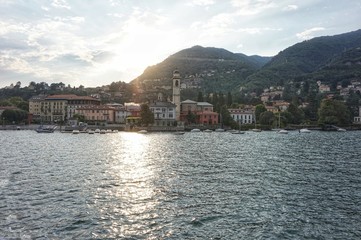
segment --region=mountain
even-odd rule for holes
[[[139,84],[143,84],[146,82],[154,85],[158,83],[160,86],[159,79],[164,85],[171,81],[172,74],[175,69],[179,70],[186,83],[196,88],[200,88],[207,92],[230,91],[237,89],[241,83],[245,81],[247,77],[254,73],[264,65],[270,58],[263,58],[259,56],[255,56],[249,57],[243,54],[236,54],[221,48],[196,46],[182,50],[170,56],[162,62],[153,66],[148,67],[135,81]]]
[[[246,78],[247,83],[245,86],[251,89],[259,89],[273,85],[283,85],[288,82],[292,81],[296,79],[313,78],[326,74],[325,76],[331,76],[326,72],[334,72],[342,61],[346,56],[351,57],[355,54],[357,59],[359,50],[356,50],[361,47],[361,30],[356,31],[333,36],[326,36],[314,38],[294,45],[282,51],[274,57],[258,71]],[[361,77],[360,73],[355,73],[355,75],[351,74],[354,77]],[[327,80],[332,81],[332,79]]]

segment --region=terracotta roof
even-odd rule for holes
[[[83,106],[76,109],[78,110],[115,110],[115,108],[107,105],[86,105],[88,106]]]
[[[89,96],[79,96],[72,94],[65,94],[63,95],[51,95],[46,97],[45,100],[94,100],[98,101],[100,100]]]

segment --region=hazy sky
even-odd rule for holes
[[[28,85],[30,81],[51,83],[60,82],[74,86],[82,85],[89,87],[107,85],[114,81],[124,81],[128,82],[141,74],[147,66],[156,64],[180,50],[196,45],[223,48],[233,52],[254,55],[272,56],[294,44],[318,36],[333,35],[361,29],[361,0],[338,1],[334,0],[180,0],[6,0],[0,0],[0,87],[7,86],[18,81],[22,82],[22,87]]]

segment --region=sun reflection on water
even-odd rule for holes
[[[107,205],[103,202],[98,206],[100,211],[114,207],[114,210],[121,219],[107,219],[111,221],[108,231],[116,235],[120,232],[124,236],[138,234],[142,234],[148,229],[141,223],[146,219],[148,220],[157,217],[154,210],[157,205],[155,196],[156,192],[154,185],[154,181],[157,177],[154,170],[156,166],[150,148],[150,140],[149,136],[137,133],[122,133],[118,139],[111,140],[108,147],[109,151],[109,168],[105,171],[107,182],[102,185],[110,184],[113,187],[105,189],[99,189],[98,194],[103,195],[103,198],[110,200]]]

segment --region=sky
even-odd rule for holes
[[[273,56],[288,47],[314,37],[339,34],[361,29],[361,0],[338,1],[328,0],[121,0],[0,0],[0,88],[21,81],[21,87],[28,86],[30,82],[65,83],[66,85],[92,87],[107,85],[119,81],[129,82],[143,73],[147,66],[155,65],[178,51],[197,45],[220,48],[236,53],[243,53],[247,55]]]

